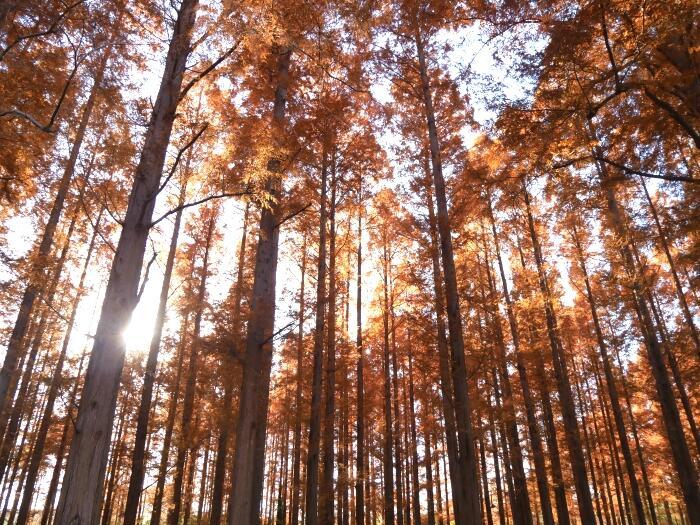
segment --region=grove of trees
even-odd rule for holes
[[[415,525],[700,525],[700,7],[696,0],[0,0],[0,524]]]

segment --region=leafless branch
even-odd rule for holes
[[[153,227],[169,216],[187,208],[199,205],[214,199],[233,197],[238,197],[250,194],[250,190],[246,190],[239,192],[223,193],[209,196],[205,198],[178,206],[170,210],[154,221],[148,227]]]
[[[202,127],[183,147],[179,149],[174,162],[167,176],[156,192],[151,198],[154,198],[161,192],[171,179],[175,172],[183,155],[188,149],[192,147],[201,136],[208,127],[208,123],[205,123]]]
[[[230,48],[226,51],[206,68],[189,81],[182,90],[178,100],[181,101],[191,89],[196,84],[217,67],[237,49],[242,41],[242,37]]]
[[[147,264],[145,271],[144,276],[138,291],[137,296],[137,303],[140,302],[141,297],[148,281],[151,267],[155,261],[158,253],[154,250],[151,258]]]
[[[277,223],[275,224],[275,228],[279,228],[281,225],[297,216],[298,215],[304,212],[312,206],[312,203],[309,203],[303,207],[302,208],[291,213],[286,216]]]

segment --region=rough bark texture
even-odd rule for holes
[[[136,171],[123,226],[106,289],[102,310],[88,367],[82,399],[76,423],[76,433],[71,445],[57,512],[56,525],[97,523],[111,433],[124,358],[124,344],[122,333],[136,304],[139,279],[149,230],[167,148],[180,96],[182,81],[190,48],[191,36],[198,0],[184,0],[180,8],[169,47],[163,77],[147,132],[140,160]]]
[[[251,314],[248,324],[244,367],[239,404],[239,415],[232,477],[233,489],[228,520],[231,525],[256,525],[259,521],[259,505],[263,484],[264,448],[269,391],[275,309],[276,274],[279,243],[279,232],[277,224],[278,206],[274,201],[270,206],[262,209],[261,214],[250,310]],[[273,112],[273,124],[278,139],[282,140],[291,55],[291,48],[278,49],[277,82]],[[272,158],[268,164],[269,177],[268,190],[279,200],[281,161]]]

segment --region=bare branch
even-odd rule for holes
[[[231,55],[239,46],[242,41],[242,37],[230,48],[201,72],[186,84],[186,85],[182,90],[179,96],[179,102],[183,99],[192,87],[206,76]]]
[[[155,261],[158,253],[154,250],[151,258],[147,264],[144,275],[144,277],[139,288],[137,295],[137,303],[140,302],[143,292],[148,281],[151,267]]]
[[[154,221],[149,226],[149,228],[156,225],[169,216],[187,208],[199,205],[214,199],[233,197],[239,197],[251,194],[250,190],[245,190],[240,192],[224,193],[209,196],[205,198],[173,208]]]
[[[175,172],[183,155],[188,149],[192,147],[201,136],[208,127],[209,123],[205,123],[201,129],[181,148],[179,150],[177,154],[174,162],[167,176],[163,182],[155,193],[151,198],[152,199],[156,197],[164,188],[171,179]]]
[[[286,222],[292,219],[298,215],[304,212],[312,206],[312,203],[309,203],[297,211],[291,213],[285,217],[277,223],[276,223],[274,227],[277,228],[279,227]]]

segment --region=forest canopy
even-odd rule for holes
[[[0,524],[401,525],[700,525],[700,10],[695,0],[402,0],[0,0]]]

